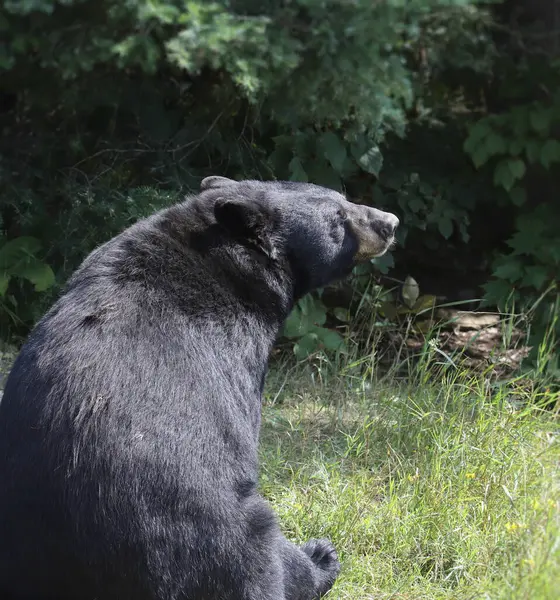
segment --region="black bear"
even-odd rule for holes
[[[0,598],[36,600],[310,600],[321,596],[331,588],[340,568],[335,550],[327,539],[312,540],[300,547],[285,540],[269,505],[257,494],[260,403],[269,354],[282,323],[299,297],[348,273],[357,261],[383,254],[393,241],[398,219],[392,214],[351,203],[338,193],[315,185],[288,182],[234,181],[217,176],[204,179],[199,194],[137,223],[90,254],[69,281],[64,293],[36,326],[19,355],[8,378],[0,408]]]

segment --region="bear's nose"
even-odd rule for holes
[[[386,240],[393,236],[400,222],[399,220],[395,215],[387,213],[383,220],[377,221],[376,225],[376,229],[379,235]]]

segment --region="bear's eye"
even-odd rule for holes
[[[348,216],[346,212],[343,208],[339,208],[337,212],[338,215],[341,221],[345,222],[347,220]]]

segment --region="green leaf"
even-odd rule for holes
[[[549,252],[553,262],[556,263],[560,263],[560,239],[556,237],[556,239],[548,248],[548,252]]]
[[[0,297],[4,297],[8,287],[10,279],[10,275],[4,272],[5,273],[0,273]]]
[[[447,239],[452,235],[453,231],[453,225],[451,219],[445,216],[438,219],[438,228],[443,237]]]
[[[302,360],[309,357],[313,353],[317,351],[319,347],[319,342],[318,337],[316,333],[308,333],[299,339],[297,343],[294,346],[294,353],[298,359]]]
[[[469,135],[466,139],[463,145],[463,150],[469,155],[471,156],[479,142],[476,139]]]
[[[469,133],[463,147],[468,154],[472,155],[477,147],[480,145],[483,140],[492,130],[484,119],[479,121],[469,128]]]
[[[513,250],[516,255],[524,254],[529,255],[534,255],[538,250],[540,246],[540,233],[527,228],[523,228],[525,229],[518,231],[509,239],[507,243]]]
[[[424,181],[420,181],[418,188],[421,194],[424,196],[432,197],[436,195],[436,191],[433,186],[428,183]]]
[[[482,286],[485,291],[485,300],[488,302],[497,304],[500,308],[504,308],[504,304],[508,299],[512,292],[511,284],[505,280],[501,279],[496,279],[490,281]]]
[[[327,315],[326,311],[323,306],[315,306],[313,311],[310,315],[310,319],[311,319],[313,324],[319,326],[323,325],[326,321]]]
[[[542,142],[535,140],[528,140],[525,145],[525,152],[528,160],[530,164],[535,164],[540,158],[541,154]]]
[[[503,263],[498,266],[494,269],[493,275],[499,279],[504,279],[510,282],[518,281],[521,277],[523,272],[523,266],[521,262],[517,260],[510,258],[506,258]]]
[[[336,331],[324,328],[320,329],[322,330],[317,330],[317,333],[319,340],[327,350],[336,351],[340,349],[344,346],[344,340],[342,336]]]
[[[375,266],[382,274],[386,274],[389,270],[389,269],[394,267],[394,259],[391,253],[389,252],[382,256],[375,258],[371,261]]]
[[[471,156],[474,166],[478,169],[482,166],[487,162],[489,157],[487,151],[486,145],[483,143],[477,146],[474,150]]]
[[[325,157],[329,162],[335,171],[340,174],[342,170],[347,157],[347,151],[345,145],[335,133],[331,132],[325,132],[319,139],[319,145],[322,149]]]
[[[517,139],[513,139],[509,144],[509,153],[513,156],[519,156],[523,150],[525,146],[526,142],[523,140]]]
[[[315,326],[314,321],[316,317],[312,309],[309,313],[305,308],[305,303],[303,304],[304,310],[302,310],[302,300],[294,308],[289,315],[283,327],[283,335],[289,338],[296,338],[301,337],[312,331]]]
[[[308,315],[312,312],[313,308],[313,304],[314,300],[312,294],[308,294],[299,300],[298,305],[303,315]]]
[[[560,162],[560,142],[556,140],[550,139],[545,142],[541,149],[540,156],[540,161],[543,166],[548,169],[553,162]]]
[[[359,133],[350,144],[349,148],[351,156],[355,159],[356,162],[359,162],[360,157],[365,153],[370,143],[369,139],[364,133]]]
[[[291,181],[308,182],[308,177],[299,158],[297,157],[293,157],[288,166],[290,174],[289,180]]]
[[[487,137],[485,141],[486,149],[487,156],[489,157],[500,154],[504,154],[506,152],[507,148],[506,142],[504,138],[498,134],[493,132]]]
[[[378,178],[383,165],[383,156],[378,146],[373,146],[364,154],[359,158],[358,162],[362,169]]]
[[[295,338],[301,336],[304,332],[302,329],[302,313],[300,308],[297,305],[290,313],[284,325],[283,330],[283,335],[289,338]]]
[[[508,160],[508,167],[511,172],[514,179],[520,179],[525,175],[526,169],[525,162],[521,159],[516,158]]]
[[[494,184],[503,187],[506,191],[510,191],[512,189],[516,179],[520,179],[525,174],[525,163],[521,159],[516,158],[512,159],[504,159],[499,162],[494,172]]]
[[[389,166],[388,168],[384,170],[380,180],[384,187],[393,190],[399,190],[407,183],[407,179],[406,175],[402,172],[398,171],[391,171]]]
[[[344,322],[348,322],[350,319],[350,315],[348,309],[338,307],[334,309],[333,313],[334,315],[339,321]]]
[[[421,295],[417,300],[412,308],[413,311],[418,314],[418,313],[423,312],[434,309],[436,305],[437,300],[436,296],[432,295]]]
[[[393,321],[397,318],[398,312],[396,307],[392,302],[386,301],[381,304],[380,310],[381,312],[388,320]]]
[[[2,279],[0,283],[0,290],[4,285],[4,289],[1,295],[5,293],[10,277],[14,276],[31,282],[35,287],[35,291],[44,291],[53,285],[55,280],[54,274],[51,268],[36,257],[36,255],[41,249],[41,244],[36,238],[25,236],[21,236],[5,243],[0,249],[0,271]]]
[[[549,130],[551,119],[551,113],[547,110],[542,108],[538,108],[531,111],[530,116],[530,123],[534,131],[540,134],[547,134]]]
[[[33,284],[37,292],[45,291],[54,285],[55,281],[54,273],[49,265],[35,259],[32,259],[18,267],[17,272],[13,272],[13,275],[27,280]]]
[[[8,271],[17,266],[19,262],[24,261],[31,257],[34,258],[41,249],[41,243],[36,238],[27,236],[22,236],[13,239],[5,243],[0,249],[0,270],[4,271]]]
[[[352,274],[356,277],[370,276],[370,266],[366,263],[360,263],[355,266],[352,270]]]
[[[325,160],[319,157],[310,163],[307,170],[307,174],[309,181],[337,191],[341,191],[341,181],[340,176],[336,170]]]
[[[426,205],[422,197],[417,195],[413,195],[408,199],[407,204],[407,208],[413,212],[418,213],[426,208]]]
[[[300,335],[312,330],[315,325],[323,325],[326,320],[326,308],[322,302],[311,294],[306,294],[297,304],[301,314],[300,319]]]
[[[525,189],[520,187],[514,187],[510,192],[510,197],[513,203],[517,206],[522,206],[526,201],[526,197],[527,197]]]
[[[539,265],[529,266],[525,268],[525,274],[521,283],[525,286],[532,287],[538,290],[540,290],[549,279],[549,274],[547,268],[543,266]]]

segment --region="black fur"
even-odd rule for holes
[[[232,181],[209,177],[199,195],[141,221],[93,252],[72,277],[64,294],[38,324],[21,351],[8,378],[0,408],[0,599],[40,600],[312,600],[330,589],[340,569],[334,547],[326,540],[313,540],[298,548],[283,537],[271,509],[257,493],[257,452],[262,388],[270,349],[295,300],[307,291],[344,275],[352,267],[361,239],[351,221],[367,217],[373,236],[396,217],[349,204],[339,194],[313,185]]]

